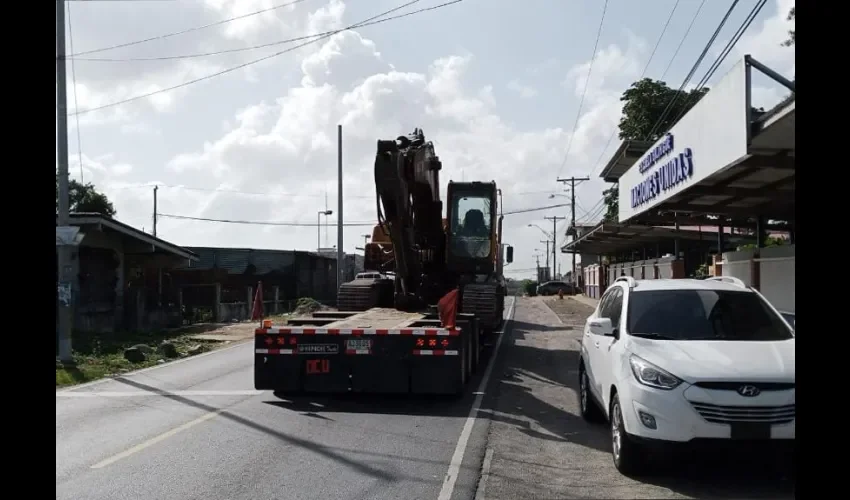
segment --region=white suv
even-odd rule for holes
[[[757,291],[735,278],[636,280],[630,277],[619,277],[606,291],[594,312],[587,320],[582,341],[579,373],[581,414],[587,421],[610,421],[613,460],[618,470],[625,474],[640,474],[648,463],[644,454],[647,445],[696,442],[710,440],[769,441],[793,445],[795,437],[795,331],[776,309]]]

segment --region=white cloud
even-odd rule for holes
[[[512,80],[507,84],[507,88],[517,93],[521,98],[525,99],[534,98],[537,94],[537,90],[531,86],[525,85],[521,83],[517,80]]]
[[[544,56],[530,66],[507,74],[524,75],[511,82],[480,77],[488,54],[472,54],[453,47],[403,61],[399,52],[366,36],[367,30],[343,32],[298,51],[293,58],[255,66],[252,73],[236,72],[211,84],[190,87],[191,91],[162,94],[159,101],[147,100],[82,117],[84,130],[110,131],[112,126],[97,128],[95,117],[120,122],[136,149],[114,147],[114,155],[83,159],[84,175],[114,199],[120,220],[150,229],[151,187],[132,187],[145,182],[187,187],[159,189],[159,209],[161,213],[232,220],[316,222],[317,211],[324,208],[326,193],[336,218],[336,126],[344,125],[345,221],[373,224],[376,217],[372,168],[376,139],[391,139],[421,127],[443,161],[443,191],[448,180],[496,180],[504,194],[504,209],[513,210],[562,203],[564,198],[547,199],[547,191],[557,191],[555,176],[592,176],[578,188],[578,219],[597,205],[604,185],[594,168],[621,115],[620,93],[640,75],[647,53],[645,40],[629,34],[625,44],[604,43],[596,61],[568,159],[564,157],[590,61],[575,63],[567,73],[564,102],[555,126],[545,126],[533,117],[520,126],[510,112],[511,98],[501,103],[495,90],[509,89],[528,99],[536,94],[550,101],[542,73],[565,74],[568,62]],[[211,51],[335,29],[345,25],[346,6],[341,0],[328,0],[307,6],[310,2],[187,35],[187,41],[154,51],[143,45],[113,55],[130,56]],[[184,62],[78,64],[80,108],[96,106],[281,50],[280,47]],[[161,218],[157,234],[178,244],[295,249],[315,248],[317,228],[210,223]],[[272,0],[208,0],[187,7],[186,20],[152,30],[144,15],[131,16],[127,7],[112,6],[113,12],[136,18],[133,32],[110,38],[103,33],[92,33],[90,43],[79,43],[78,51],[178,29],[272,6]],[[552,211],[511,215],[505,218],[505,239],[516,246],[515,268],[534,268],[533,251],[541,235],[529,223],[551,228],[544,215],[568,215],[567,207]],[[346,227],[344,248],[350,252],[370,227]],[[206,108],[224,100],[230,108],[224,113],[206,114]],[[196,100],[190,114],[182,100],[188,97]],[[79,168],[72,156],[71,172],[75,177]],[[174,121],[186,130],[166,128]],[[277,87],[269,86],[270,74]],[[167,141],[171,149],[159,148]]]

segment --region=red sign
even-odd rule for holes
[[[326,374],[330,372],[329,359],[312,359],[306,361],[306,374]]]

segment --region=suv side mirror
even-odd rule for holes
[[[507,246],[506,251],[506,262],[508,263],[512,263],[513,261],[513,247],[511,246]]]
[[[587,322],[591,333],[602,336],[613,336],[614,332],[614,328],[612,322],[610,318],[589,318]]]

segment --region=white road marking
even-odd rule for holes
[[[181,425],[135,446],[95,464],[90,467],[93,469],[99,469],[107,466],[120,460],[128,457],[181,432],[215,417],[225,410],[221,409],[214,412],[207,413],[196,419]]]
[[[475,495],[474,500],[485,500],[486,496],[486,488],[490,473],[490,469],[494,452],[493,449],[488,447],[486,450],[482,466],[482,472],[478,487]]]
[[[500,334],[483,377],[476,392],[477,394],[463,428],[452,456],[449,468],[443,480],[443,484],[437,500],[450,500],[459,474],[468,442],[481,405],[488,382],[493,370],[499,349],[505,336],[508,335],[509,325],[513,318],[516,305],[516,298],[513,298],[508,316],[505,320],[503,332]]]
[[[154,391],[100,391],[88,392],[78,391],[60,392],[56,394],[57,398],[118,398],[141,397],[167,397],[171,396],[192,397],[219,396],[250,396],[263,394],[263,391],[255,390],[234,390],[226,391],[204,390],[188,390],[184,391],[152,392]]]

